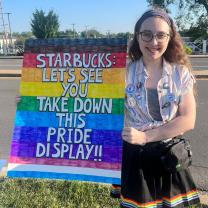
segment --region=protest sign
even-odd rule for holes
[[[28,40],[25,45],[25,49],[20,88],[21,101],[17,106],[14,129],[11,147],[11,151],[7,176],[12,177],[45,178],[90,181],[120,184],[120,178],[121,159],[122,151],[122,144],[121,133],[124,123],[124,98],[126,55],[126,40],[122,39],[50,39],[40,40]]]
[[[3,168],[6,163],[6,160],[0,160],[0,172],[1,172]]]

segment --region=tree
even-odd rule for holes
[[[33,13],[33,17],[31,21],[32,32],[36,38],[45,38],[43,39],[49,38],[53,38],[58,36],[59,24],[58,16],[51,10],[50,10],[46,16],[45,13],[43,10],[39,10],[35,9],[37,10]]]
[[[208,35],[207,31],[208,25],[208,20],[207,16],[203,16],[202,14],[198,20],[198,22],[194,25],[191,26],[188,30],[184,30],[180,32],[183,36],[190,37],[194,40],[193,41],[197,39],[208,39]]]
[[[58,36],[61,38],[67,38],[65,37],[72,38],[77,38],[78,37],[78,33],[77,32],[70,29],[68,29],[64,31],[59,31],[58,35],[59,34]]]
[[[86,31],[82,31],[80,35],[82,38],[96,38],[103,37],[103,35],[98,31],[94,29],[90,29]]]
[[[117,33],[116,36],[118,38],[125,38],[129,39],[134,36],[132,35],[134,34],[132,34],[128,32],[124,33]]]
[[[32,32],[28,32],[30,31],[26,32],[20,32],[22,33],[17,32],[13,32],[12,35],[15,39],[16,37],[16,43],[19,45],[24,45],[25,40],[29,38],[32,38],[33,36]]]
[[[175,0],[147,0],[147,3],[149,3],[149,6],[154,6],[159,7],[163,9],[167,12],[170,13],[170,10],[168,8],[169,5],[175,2],[173,1]]]
[[[208,37],[208,32],[206,28],[208,28],[208,17],[207,19],[208,11],[208,1],[206,0],[147,0],[147,1],[151,6],[156,5],[167,10],[169,5],[174,4],[178,9],[178,14],[176,18],[176,24],[180,32],[184,33],[184,32],[194,39],[203,38]]]

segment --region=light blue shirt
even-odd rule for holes
[[[162,121],[157,121],[153,119],[149,112],[148,106],[147,91],[145,87],[145,83],[148,77],[148,74],[145,68],[141,57],[140,60],[136,61],[132,63],[127,67],[126,82],[126,88],[125,111],[125,126],[133,127],[141,131],[144,131],[164,124],[173,119],[177,116],[178,107],[183,95],[190,91],[193,87],[195,80],[193,76],[189,70],[185,66],[173,64],[168,63],[164,58],[163,61],[163,71],[162,76],[158,83],[157,88],[158,97]]]

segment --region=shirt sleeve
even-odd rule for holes
[[[182,70],[181,83],[181,95],[185,95],[186,94],[191,90],[192,90],[194,85],[196,81],[192,73],[185,67],[184,66]]]

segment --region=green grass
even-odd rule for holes
[[[109,196],[110,189],[110,185],[104,185],[93,183],[75,182],[59,180],[60,181],[46,180],[24,179],[0,179],[0,208],[103,208],[119,208],[119,200],[113,199]]]
[[[0,178],[0,208],[119,208],[119,200],[111,198],[109,194],[110,192],[110,185],[105,185],[94,183],[81,182],[58,180],[18,179]],[[201,206],[193,206],[189,208],[198,208]],[[207,207],[205,204],[203,208]]]

